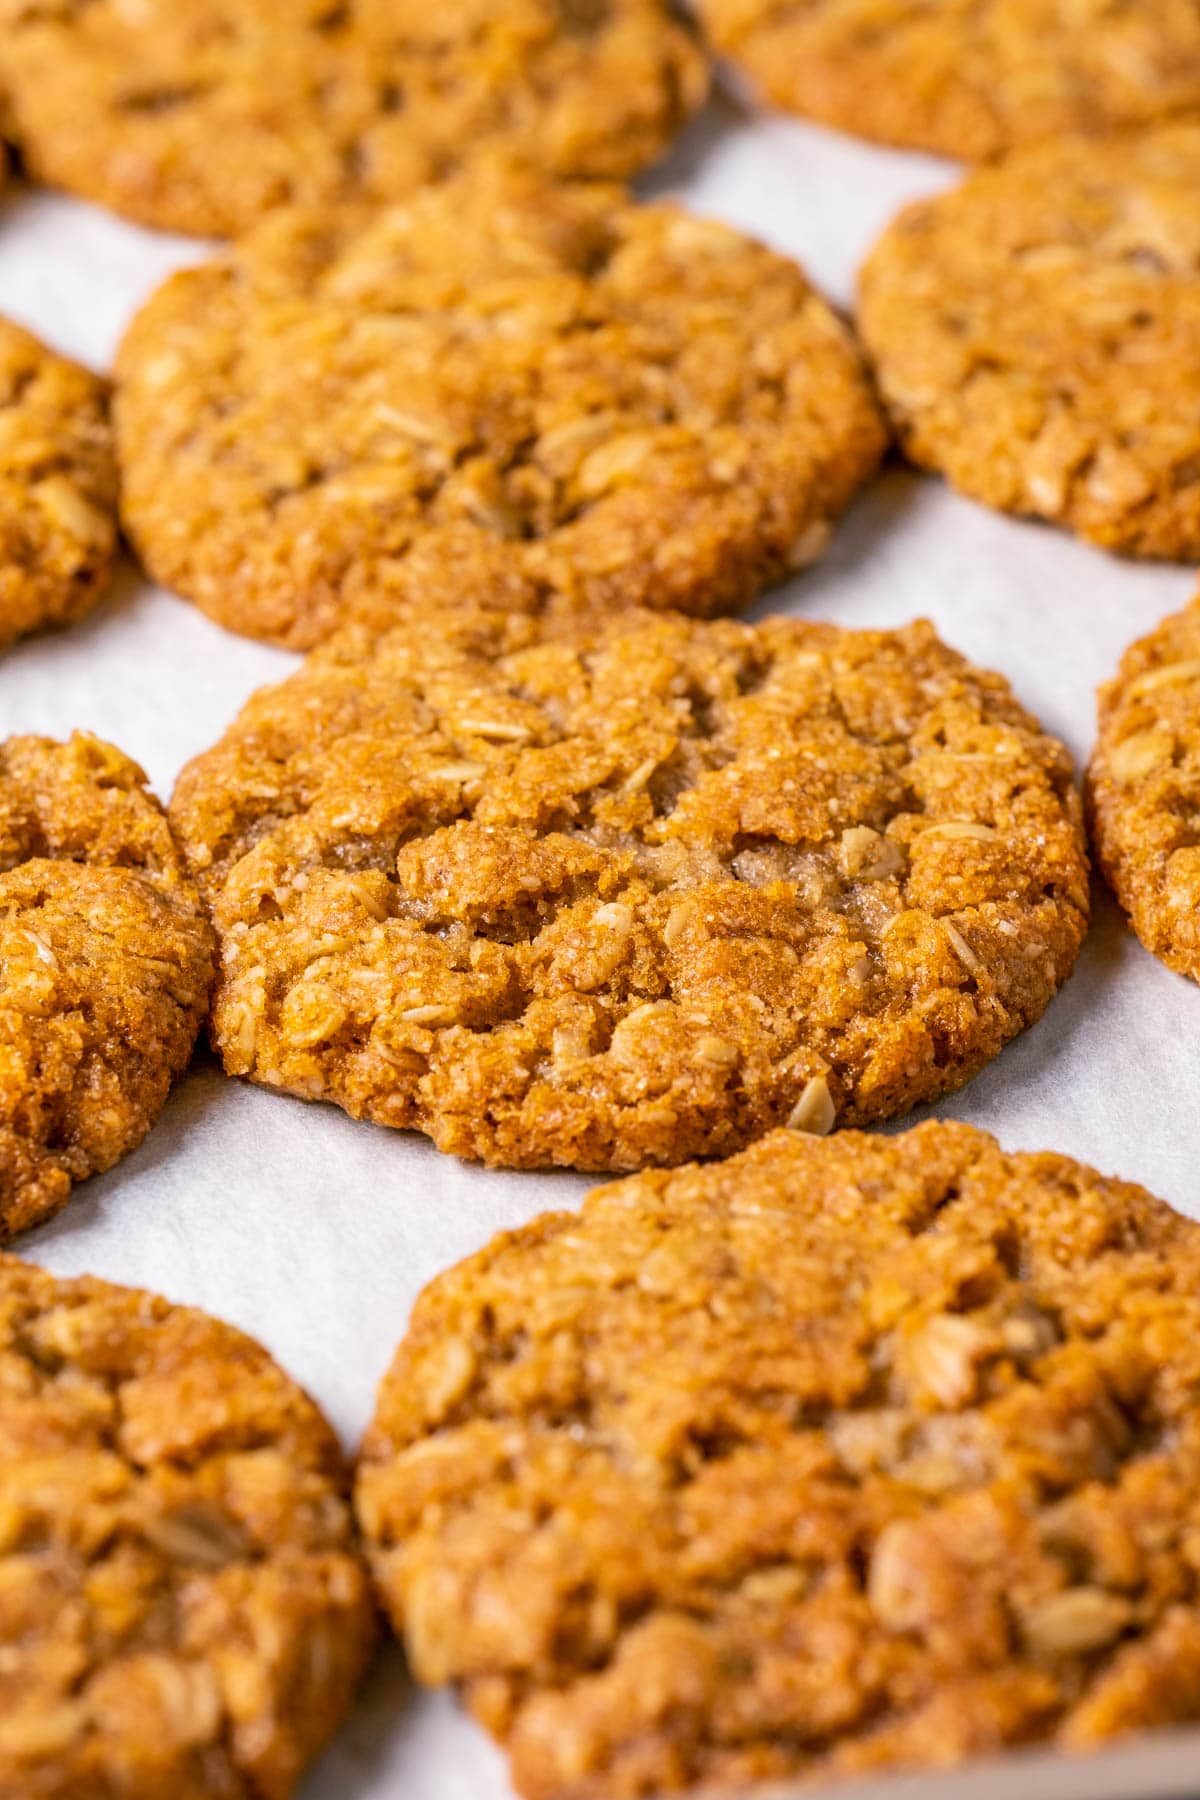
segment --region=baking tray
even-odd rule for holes
[[[109,1175],[87,1184],[57,1221],[19,1241],[20,1252],[64,1275],[88,1271],[207,1307],[258,1335],[324,1406],[352,1448],[417,1291],[438,1270],[547,1207],[574,1206],[591,1183],[581,1176],[491,1173],[438,1156],[425,1141],[355,1123],[340,1114],[225,1081],[203,1054],[141,1149]],[[1121,563],[1049,529],[998,517],[895,465],[858,501],[819,567],[762,600],[755,611],[796,611],[849,626],[895,626],[923,613],[963,653],[1008,675],[1022,700],[1083,759],[1093,739],[1095,690],[1126,644],[1187,598],[1195,579],[1187,569]],[[1145,955],[1099,891],[1095,924],[1075,975],[1042,1021],[939,1112],[994,1131],[1009,1148],[1055,1148],[1142,1183],[1183,1209],[1200,1215],[1196,1152],[1200,1061],[1200,991]],[[182,763],[217,738],[253,688],[295,667],[294,658],[224,633],[126,568],[110,601],[68,634],[25,642],[0,660],[0,733],[93,728],[140,759],[165,797]],[[650,182],[795,254],[836,302],[849,302],[855,269],[873,238],[903,202],[951,183],[956,171],[932,159],[880,150],[779,117],[750,120],[718,103]],[[0,308],[93,365],[104,367],[131,312],[166,272],[204,254],[204,247],[143,232],[82,204],[20,190],[0,206]],[[509,1800],[502,1759],[446,1695],[413,1695],[394,1650],[381,1658],[356,1715],[303,1790],[311,1800]],[[1200,1734],[1156,1738],[1086,1761],[1041,1756],[838,1789],[860,1800],[1161,1800],[1200,1793]]]

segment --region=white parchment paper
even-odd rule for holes
[[[355,1123],[331,1107],[312,1107],[227,1081],[202,1057],[139,1152],[107,1176],[85,1186],[57,1221],[20,1241],[20,1252],[61,1274],[92,1273],[201,1305],[255,1333],[314,1394],[353,1447],[418,1288],[445,1266],[544,1208],[574,1204],[590,1184],[583,1177],[489,1173],[440,1157],[422,1140]],[[1189,596],[1191,571],[1118,562],[1049,529],[993,515],[895,466],[855,505],[822,565],[760,603],[758,610],[800,611],[848,626],[893,626],[926,614],[950,644],[1010,677],[1020,698],[1084,760],[1094,733],[1094,692],[1125,646]],[[1075,975],[1042,1022],[940,1111],[994,1131],[1008,1148],[1055,1148],[1135,1180],[1200,1216],[1200,992],[1140,950],[1107,896],[1097,893],[1095,924]],[[94,729],[140,760],[165,799],[183,762],[217,738],[254,687],[285,675],[295,659],[225,633],[126,568],[111,599],[78,629],[24,643],[0,659],[0,734]],[[722,103],[693,129],[647,189],[672,192],[795,255],[838,303],[850,303],[855,270],[877,232],[900,205],[956,178],[950,165],[866,146],[783,118],[748,121]],[[167,272],[203,254],[203,247],[142,232],[79,203],[19,190],[0,205],[0,308],[66,351],[104,368],[132,311]],[[383,1658],[357,1716],[304,1789],[304,1800],[507,1800],[502,1761],[445,1696],[414,1697],[394,1653]]]

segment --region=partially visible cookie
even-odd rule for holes
[[[220,744],[183,771],[170,811],[183,851],[212,906],[223,955],[210,1029],[228,1071],[387,1125],[426,1131],[442,1150],[504,1166],[621,1169],[727,1153],[789,1118],[811,1130],[889,1117],[959,1086],[1039,1014],[1070,971],[1087,926],[1087,871],[1069,755],[1014,700],[1006,682],[945,649],[927,623],[892,632],[858,632],[775,617],[755,626],[643,613],[511,647],[512,622],[342,635],[281,686],[258,694]]]
[[[0,1795],[17,1800],[283,1800],[346,1713],[373,1643],[372,1614],[352,1529],[340,1452],[325,1419],[256,1342],[200,1312],[94,1279],[63,1281],[6,1255],[0,1266]]]
[[[141,1141],[166,1100],[172,1080],[186,1066],[205,1013],[213,974],[212,935],[198,895],[183,870],[166,818],[135,763],[92,736],[77,733],[66,745],[30,736],[0,741],[0,1240],[45,1219],[64,1205],[75,1182],[110,1167]]]
[[[699,0],[699,10],[713,39],[774,103],[860,136],[972,160],[987,159],[1018,145],[1075,132],[1098,133],[1200,110],[1200,15],[1193,0],[1120,0],[1114,5],[1066,0],[837,0]]]
[[[108,584],[117,546],[117,474],[109,421],[107,384],[79,366],[55,354],[24,330],[0,317],[0,647],[28,631],[71,622],[89,610]]]
[[[637,206],[614,187],[552,187],[508,169],[494,169],[383,212],[288,212],[215,261],[172,278],[139,314],[120,352],[117,421],[126,523],[151,573],[226,625],[255,637],[306,649],[363,602],[383,613],[415,599],[435,621],[445,604],[484,594],[514,609],[537,611],[554,598],[588,609],[640,604],[704,613],[731,610],[819,553],[835,518],[878,463],[885,442],[881,418],[850,334],[795,266],[723,225],[692,218],[671,204]]]
[[[1116,676],[1099,691],[1099,737],[1087,774],[1093,836],[1100,866],[1144,945],[1173,968],[1200,981],[1200,596],[1126,651]]]
[[[907,1764],[945,1764],[1039,1739],[1076,1752],[1139,1729],[1200,1719],[1200,1409],[1200,1228],[1143,1191],[1056,1155],[1011,1155],[966,1125],[931,1123],[898,1137],[777,1133],[728,1163],[638,1176],[594,1192],[579,1214],[547,1214],[442,1275],[423,1294],[381,1392],[358,1470],[355,1502],[378,1584],[419,1680],[459,1683],[472,1710],[508,1747],[518,1790],[530,1800],[622,1800],[799,1774],[820,1779]]]
[[[1107,548],[1146,557],[1200,558],[1200,228],[1195,197],[1200,178],[1200,124],[1177,124],[1101,143],[1075,138],[1027,151],[972,176],[959,190],[906,209],[878,243],[862,271],[860,321],[883,395],[906,451],[918,464],[941,471],[963,492],[996,508],[1052,520]]]
[[[279,204],[393,201],[469,162],[515,153],[552,175],[624,178],[655,159],[706,96],[706,58],[669,0],[463,0],[432,6],[420,0],[139,0],[65,0],[50,7],[0,0],[0,75],[8,126],[33,174],[156,227],[211,236],[238,235]]]

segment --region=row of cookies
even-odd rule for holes
[[[853,339],[793,265],[729,230],[662,205],[637,206],[605,184],[558,185],[502,165],[425,191],[402,209],[280,212],[221,258],[171,279],[136,318],[117,359],[114,470],[102,387],[10,326],[0,326],[0,408],[6,479],[0,637],[77,616],[100,592],[114,552],[117,485],[125,528],[152,575],[237,631],[296,648],[310,648],[351,612],[486,588],[512,608],[670,606],[701,614],[732,610],[818,556],[838,514],[879,463],[886,431]],[[1064,139],[1016,155],[949,194],[909,208],[886,232],[862,270],[859,329],[890,423],[910,457],[989,505],[1062,523],[1112,550],[1187,560],[1200,557],[1200,441],[1190,348],[1200,303],[1200,262],[1191,201],[1200,172],[1200,126],[1168,125],[1117,140]]]
[[[735,603],[818,543],[828,519],[879,456],[883,435],[849,335],[791,265],[733,233],[664,207],[619,206],[598,186],[548,189],[505,171],[363,221],[285,212],[224,258],[172,280],[135,324],[122,355],[117,427],[126,447],[126,515],[151,565],[237,624],[302,643],[356,617],[287,687],[254,701],[223,743],[182,779],[174,813],[190,872],[215,912],[223,962],[213,1028],[227,1068],[387,1123],[425,1128],[444,1149],[499,1162],[618,1169],[732,1150],[782,1120],[872,1122],[950,1090],[1037,1016],[1070,970],[1086,925],[1086,869],[1067,755],[1022,714],[997,678],[969,669],[921,628],[871,637],[776,620],[751,628],[682,616]],[[1196,663],[1184,653],[1134,677],[1133,712],[1107,710],[1094,788],[1100,855],[1148,943],[1188,967],[1196,770],[1188,745]],[[3,572],[17,603],[94,588],[97,572],[27,522],[96,517],[103,430],[97,384],[19,338],[8,392],[14,549]],[[192,955],[180,1050],[158,1058],[159,1084],[105,1150],[87,1150],[43,1101],[77,1079],[41,1052],[36,1010],[26,1053],[44,1097],[33,1113],[16,1083],[24,1143],[4,1204],[11,1225],[59,1204],[70,1178],[111,1163],[145,1128],[197,1027],[207,982]],[[56,836],[57,790],[12,760],[13,871],[29,857],[76,869],[79,838]],[[68,812],[137,782],[88,770],[96,749],[68,764]],[[94,861],[128,875],[138,859],[93,829]],[[148,964],[133,985],[159,1003],[176,976]],[[42,1197],[41,1144],[67,1173]],[[128,1035],[105,1030],[120,1067]]]
[[[1009,1155],[972,1127],[929,1123],[899,1137],[776,1132],[728,1161],[635,1175],[499,1238],[426,1289],[380,1392],[353,1486],[322,1416],[256,1343],[199,1312],[91,1279],[64,1281],[0,1255],[0,1791],[7,1800],[283,1800],[350,1708],[376,1639],[372,1593],[388,1614],[420,1682],[458,1685],[476,1716],[509,1751],[516,1788],[530,1800],[614,1800],[959,1759],[1041,1739],[1077,1752],[1136,1730],[1196,1719],[1199,1688],[1200,1228],[1136,1188],[1054,1155]]]
[[[131,8],[127,0],[2,0],[0,7],[0,122],[35,175],[159,228],[217,236],[237,235],[282,204],[390,203],[469,164],[517,154],[530,167],[558,177],[626,178],[658,156],[707,95],[709,58],[697,32],[664,0],[464,0],[449,10],[412,0],[157,0]],[[907,0],[697,0],[698,25],[768,98],[783,106],[868,137],[978,161],[1038,140],[1200,116],[1200,24],[1190,0],[1124,0],[1118,4],[1056,4],[1049,0],[946,0],[915,7]]]
[[[206,1016],[226,1072],[387,1125],[426,1132],[443,1151],[501,1166],[621,1170],[730,1153],[784,1122],[813,1133],[888,1119],[957,1088],[1039,1016],[1072,968],[1088,927],[1088,869],[1080,804],[1067,751],[1018,705],[1005,681],[950,652],[925,623],[890,632],[851,631],[779,617],[755,625],[639,611],[552,627],[481,607],[441,622],[345,628],[280,686],[256,694],[221,742],[183,770],[167,821],[131,762],[96,739],[13,738],[0,748],[0,928],[5,978],[4,1108],[0,1124],[0,1224],[7,1235],[52,1215],[82,1176],[113,1166],[149,1129]],[[1183,706],[1198,663],[1172,654],[1156,677],[1138,673],[1099,754],[1095,787],[1104,854],[1125,843],[1125,860],[1191,930],[1188,781],[1165,708]]]

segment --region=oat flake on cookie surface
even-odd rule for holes
[[[544,634],[505,614],[342,634],[286,683],[255,696],[223,740],[184,770],[170,810],[183,850],[213,910],[223,955],[211,1030],[228,1072],[303,1096],[334,1100],[355,1116],[428,1133],[442,1150],[503,1165],[621,1169],[730,1152],[788,1118],[809,1130],[885,1118],[957,1087],[1038,1016],[1071,969],[1087,926],[1087,870],[1069,754],[1017,705],[1006,682],[950,652],[923,622],[895,632],[850,631],[779,617],[754,625],[628,613],[621,619]]]
[[[39,628],[70,623],[88,611],[106,589],[117,551],[117,470],[109,420],[107,384],[80,366],[57,355],[20,327],[0,316],[0,649],[19,636]]]
[[[161,806],[147,790],[142,771],[119,751],[88,734],[77,733],[65,744],[34,736],[0,740],[0,1241],[48,1217],[66,1203],[74,1183],[109,1168],[140,1143],[165,1102],[172,1080],[186,1066],[207,1008],[213,973],[213,937],[199,895],[187,878]]]
[[[862,274],[859,322],[903,449],[919,464],[942,472],[960,491],[995,508],[1051,520],[1106,548],[1145,557],[1200,559],[1200,128],[1199,124],[1172,124],[1099,142],[1075,138],[1027,150],[970,177],[961,188],[904,210],[872,251]]]
[[[34,175],[155,227],[210,236],[236,236],[281,203],[327,204],[397,199],[471,161],[515,153],[553,176],[625,178],[656,158],[706,96],[705,56],[667,0],[463,0],[431,5],[425,0],[49,0],[0,0],[0,77],[5,123]]]
[[[1190,112],[1200,115],[1200,11],[1193,0],[699,0],[699,10],[716,46],[733,58],[765,96],[777,104],[860,136],[970,160],[987,159],[1018,145],[1075,132],[1101,132]]]
[[[286,212],[211,264],[176,275],[144,307],[120,351],[117,413],[125,522],[150,572],[233,630],[301,649],[325,638],[351,606],[422,600],[431,619],[465,592],[531,612],[555,598],[589,609],[643,604],[698,613],[729,611],[820,553],[834,520],[879,462],[884,426],[851,335],[794,265],[722,224],[698,220],[671,204],[637,205],[608,185],[548,186],[506,166],[380,212]]]
[[[0,1256],[0,1791],[3,1800],[283,1800],[344,1716],[372,1645],[372,1610],[355,1544],[341,1454],[322,1415],[256,1342],[198,1311],[96,1279],[60,1280],[11,1256]]]
[[[1101,689],[1099,735],[1088,773],[1088,790],[1094,839],[1099,863],[1143,944],[1171,967],[1200,981],[1200,597],[1128,649],[1115,677]]]
[[[846,1132],[826,1141],[779,1131],[728,1162],[640,1175],[593,1192],[580,1213],[543,1216],[437,1278],[422,1296],[380,1395],[357,1475],[356,1504],[376,1577],[419,1680],[460,1684],[469,1706],[509,1749],[517,1789],[531,1800],[614,1800],[798,1774],[825,1778],[907,1764],[939,1765],[1041,1739],[1075,1752],[1135,1730],[1200,1717],[1200,1228],[1137,1188],[1054,1154],[1010,1154],[967,1125],[930,1123],[895,1138]]]

